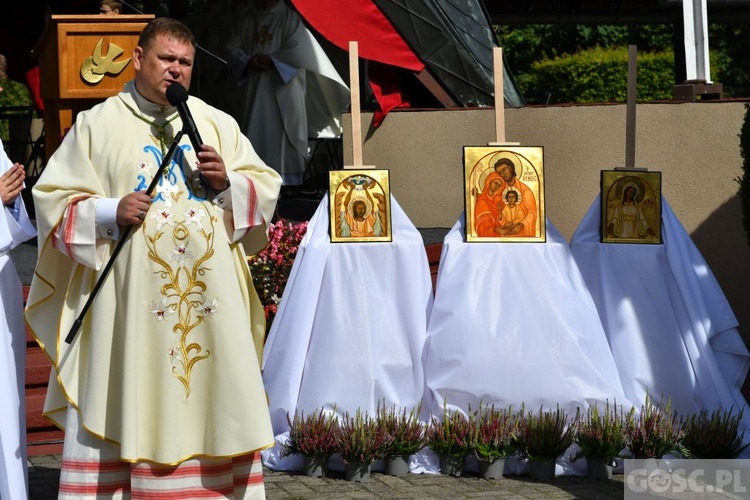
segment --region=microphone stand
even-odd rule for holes
[[[133,227],[133,225],[128,225],[124,230],[114,250],[96,283],[91,293],[65,339],[66,343],[71,344],[75,338],[82,324],[84,318],[105,280]],[[184,133],[184,130],[180,130],[176,135],[156,174],[147,189],[146,193],[150,195],[155,188],[163,172],[170,163],[175,152]]]

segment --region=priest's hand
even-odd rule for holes
[[[144,191],[129,193],[120,200],[117,207],[116,220],[119,225],[124,226],[141,224],[145,218],[148,211],[151,205],[151,196]]]
[[[229,180],[223,160],[216,150],[211,146],[203,144],[200,151],[197,155],[199,162],[197,167],[201,172],[202,176],[212,190],[217,193],[224,191],[229,188]]]
[[[15,200],[22,190],[25,177],[25,170],[22,164],[14,163],[0,178],[0,198],[2,201],[3,205],[9,205],[15,202]]]

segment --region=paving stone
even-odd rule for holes
[[[605,498],[622,499],[624,495],[623,475],[615,475],[612,480],[597,480],[584,477],[560,476],[549,482],[534,481],[528,476],[509,476],[495,480],[486,480],[470,473],[460,477],[455,477],[437,474],[409,474],[405,476],[389,476],[379,472],[373,472],[369,481],[360,483],[345,481],[343,471],[329,471],[329,476],[321,478],[307,477],[298,473],[281,472],[264,469],[266,496],[269,500],[347,500],[364,499],[437,500],[458,498],[471,499],[569,499],[600,499]],[[29,458],[30,500],[52,500],[57,498],[57,488],[59,481],[59,472],[62,458],[59,454]]]

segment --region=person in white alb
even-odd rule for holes
[[[26,333],[23,317],[23,301],[21,283],[9,254],[10,250],[36,235],[36,230],[30,220],[20,193],[24,187],[25,171],[24,166],[13,162],[7,157],[0,140],[0,196],[3,206],[3,215],[0,219],[0,304],[0,398],[4,409],[0,416],[0,498],[26,498],[28,494],[26,452],[26,440],[24,380],[26,347]]]

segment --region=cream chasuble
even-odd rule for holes
[[[264,164],[231,118],[192,96],[188,103],[204,142],[215,147],[224,160],[231,183],[231,191],[216,197],[231,196],[232,210],[224,210],[206,198],[205,189],[189,190],[186,182],[198,161],[185,136],[173,160],[160,180],[151,207],[142,225],[133,228],[72,345],[63,341],[89,295],[116,242],[96,235],[95,202],[98,198],[120,198],[133,191],[147,189],[182,122],[173,107],[162,110],[138,96],[131,81],[123,92],[79,116],[34,188],[40,238],[39,261],[29,296],[26,315],[28,324],[54,364],[44,412],[63,427],[68,402],[80,410],[83,426],[92,434],[120,444],[122,460],[174,464],[194,456],[228,457],[269,447],[274,442],[259,367],[264,331],[264,315],[246,263],[246,253],[258,252],[267,242],[265,222],[271,220],[281,182],[278,174]]]

